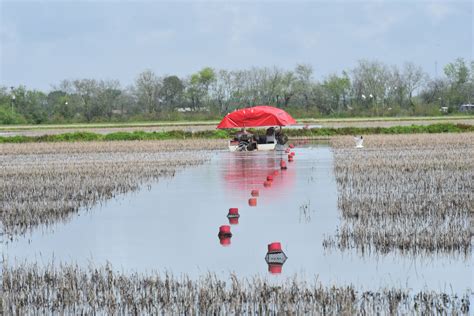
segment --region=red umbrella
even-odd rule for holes
[[[296,124],[296,122],[286,111],[270,106],[262,105],[249,108],[240,109],[226,115],[217,127],[218,129],[249,127],[272,126],[283,126]]]

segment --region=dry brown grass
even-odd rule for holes
[[[277,286],[260,277],[255,277],[249,280],[238,278],[233,274],[227,283],[211,273],[194,281],[185,275],[177,278],[171,274],[162,275],[155,273],[144,275],[136,273],[126,274],[114,271],[111,266],[82,268],[72,264],[67,265],[39,267],[35,265],[20,264],[13,267],[3,264],[3,303],[5,314],[67,314],[82,315],[86,314],[137,315],[152,314],[195,315],[199,314],[212,315],[246,314],[257,315],[289,314],[336,315],[376,315],[418,314],[423,315],[444,314],[469,315],[469,294],[458,295],[429,291],[422,291],[417,293],[393,288],[384,288],[376,292],[368,291],[358,291],[352,286],[324,286],[317,282],[310,284],[292,279],[288,279]]]
[[[207,160],[209,155],[207,149],[222,148],[223,142],[208,140],[192,141],[107,142],[67,143],[15,144],[0,144],[0,216],[5,234],[10,237],[23,233],[40,224],[51,224],[59,220],[65,220],[82,208],[89,208],[99,202],[112,198],[116,195],[135,190],[164,176],[172,176],[183,167],[200,164]]]
[[[324,245],[328,247],[337,247],[341,249],[356,248],[363,252],[374,250],[384,253],[397,249],[403,252],[427,252],[462,253],[466,255],[470,252],[469,212],[473,205],[474,155],[474,134],[467,134],[413,135],[396,135],[392,136],[376,135],[367,136],[362,149],[355,149],[352,137],[339,137],[331,139],[334,150],[334,167],[338,189],[338,205],[342,213],[342,223],[336,235],[325,240]]]

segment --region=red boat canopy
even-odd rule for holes
[[[218,129],[233,128],[251,127],[274,126],[283,126],[296,124],[296,122],[288,113],[281,109],[270,106],[262,105],[249,108],[240,109],[226,115],[217,127]]]

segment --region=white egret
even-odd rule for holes
[[[363,140],[364,142],[363,136],[357,136],[353,138],[355,139],[354,140],[356,144],[355,148],[363,148]]]

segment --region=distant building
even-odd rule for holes
[[[448,109],[450,108],[446,107],[441,107],[440,110],[440,112],[444,113],[448,113]]]
[[[124,110],[123,111],[119,109],[114,109],[113,111],[112,109],[112,114],[120,115],[122,114],[126,114],[127,112],[128,111]]]
[[[474,111],[474,104],[464,104],[460,106],[459,109],[460,112],[469,112]]]
[[[191,112],[208,112],[210,111],[209,107],[198,107],[194,109],[189,107],[186,107],[182,108],[178,108],[176,109],[177,111],[182,113]]]

